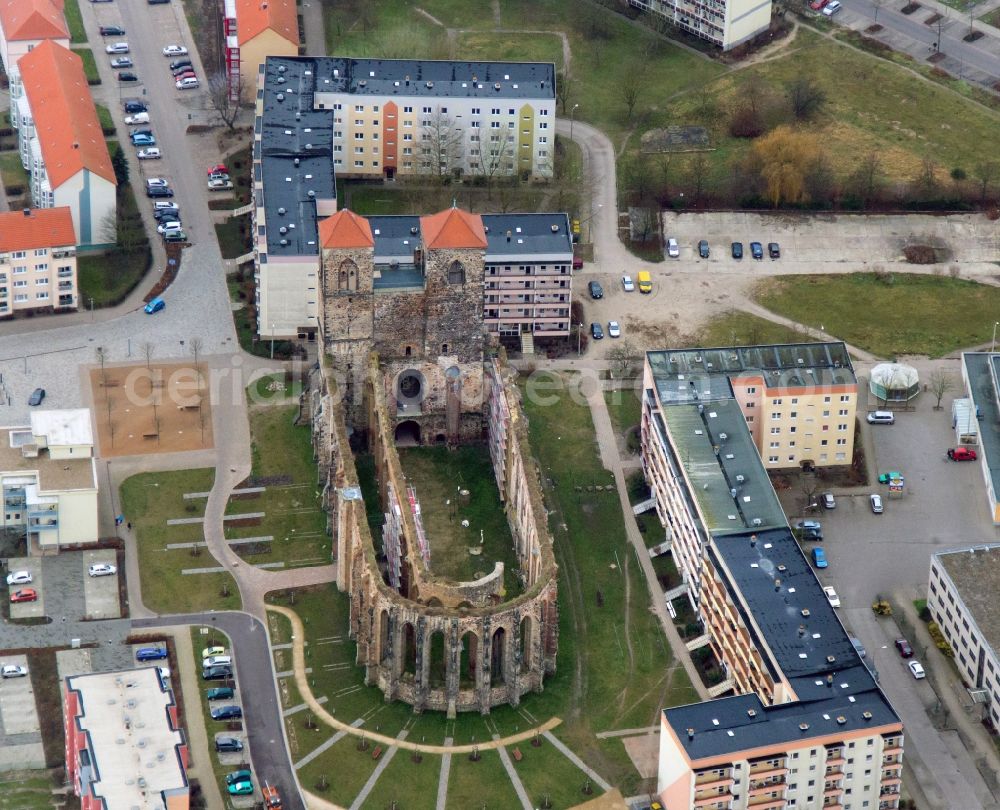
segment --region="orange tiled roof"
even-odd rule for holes
[[[481,217],[454,207],[433,215],[421,217],[420,226],[424,242],[428,248],[487,248],[487,239]]]
[[[236,0],[237,37],[240,46],[251,40],[267,29],[271,29],[295,45],[299,44],[296,0]]]
[[[71,246],[76,244],[71,209],[66,206],[54,208],[42,209],[28,209],[28,215],[21,211],[0,213],[0,252]]]
[[[322,248],[360,248],[373,247],[374,243],[370,224],[366,219],[347,209],[343,209],[321,221],[319,225],[320,244]]]
[[[84,168],[116,184],[114,171],[84,72],[80,56],[51,41],[46,41],[21,58],[18,63],[50,183],[54,189]]]
[[[63,3],[59,0],[0,0],[0,23],[7,41],[41,40],[48,39],[69,38],[68,30],[63,14]]]

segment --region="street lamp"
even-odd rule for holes
[[[581,343],[582,335],[583,323],[577,323],[578,333],[578,358],[581,354]]]
[[[1000,321],[994,323],[992,340],[991,345],[991,353],[995,351],[996,341],[997,327],[1000,326]]]
[[[273,360],[274,354],[274,340],[275,324],[273,321],[271,324],[271,331],[272,333],[270,351],[270,359]]]
[[[570,136],[571,142],[573,139],[573,129],[575,114],[575,110],[579,107],[579,103],[573,105],[571,109],[571,119]]]

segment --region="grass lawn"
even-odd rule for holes
[[[19,152],[15,151],[0,153],[0,179],[6,189],[19,188],[24,192],[29,188],[29,177],[27,172],[22,166]]]
[[[230,500],[226,514],[265,512],[259,524],[250,526],[226,526],[226,536],[230,539],[266,536],[274,537],[267,552],[248,554],[237,545],[234,549],[250,563],[285,562],[287,566],[326,564],[330,562],[330,540],[326,534],[326,515],[322,510],[316,486],[310,428],[306,425],[295,425],[294,421],[298,408],[296,404],[253,407],[250,412],[252,443],[252,478],[257,479],[273,479],[262,483],[267,489],[258,497]]]
[[[87,43],[87,36],[83,24],[80,9],[78,4],[78,0],[65,0],[63,11],[69,31],[71,44]]]
[[[488,448],[485,444],[461,446],[454,451],[442,446],[399,449],[399,455],[406,478],[415,486],[430,545],[431,571],[454,581],[470,581],[490,573],[498,560],[505,565],[504,583],[508,598],[522,592],[517,577],[518,562],[514,552],[511,532],[496,485]],[[457,488],[468,489],[470,501],[467,505],[459,503]],[[470,554],[470,548],[480,551],[479,556]],[[468,529],[461,526],[468,519]]]
[[[86,78],[89,85],[98,85],[102,83],[97,67],[94,55],[90,48],[72,48],[73,52],[81,57]]]
[[[802,330],[785,326],[749,313],[732,309],[715,318],[700,331],[697,337],[697,345],[706,347],[752,345],[778,343],[793,343],[816,342],[817,338]],[[811,318],[815,320],[815,313]]]
[[[375,746],[369,742],[366,750],[362,751],[358,750],[360,739],[349,734],[298,771],[298,777],[303,788],[343,807],[349,807],[374,770],[378,762],[371,757]]]
[[[287,380],[284,374],[263,375],[249,385],[246,390],[249,404],[276,404],[286,400],[297,400],[302,391],[303,387],[301,380]]]
[[[506,810],[521,806],[512,784],[506,774],[497,752],[490,750],[481,752],[480,761],[469,761],[469,754],[452,756],[449,778],[447,805],[448,810]]]
[[[770,310],[801,322],[815,322],[821,315],[826,331],[879,356],[889,358],[902,354],[915,354],[939,357],[955,350],[989,342],[993,324],[1000,309],[1000,289],[943,276],[897,273],[880,276],[869,273],[787,276],[760,282],[753,291],[755,299]]]
[[[557,71],[562,69],[563,58],[561,39],[556,33],[522,34],[515,38],[507,34],[477,31],[460,34],[457,39],[458,51],[463,54],[468,54],[470,58],[485,58],[502,61],[550,62],[555,64]]]
[[[442,760],[441,756],[423,755],[420,762],[414,762],[412,751],[398,750],[390,764],[385,769],[371,792],[366,799],[365,806],[378,810],[391,807],[394,800],[399,810],[434,810]]]
[[[610,417],[616,433],[623,436],[628,430],[639,425],[641,416],[641,409],[640,392],[631,388],[603,392],[608,408]]]
[[[1000,7],[979,17],[978,19],[987,24],[996,27],[1000,27]]]
[[[167,526],[166,520],[200,516],[204,514],[205,499],[183,499],[183,493],[209,491],[214,479],[214,469],[199,469],[134,475],[123,482],[120,492],[123,513],[136,530],[143,603],[157,613],[178,613],[213,609],[220,610],[239,609],[241,604],[238,591],[230,575],[226,573],[182,575],[183,569],[216,567],[218,563],[204,549],[196,556],[188,549],[165,550],[168,544],[204,541],[202,524]],[[222,596],[223,587],[228,587],[229,596]]]
[[[542,738],[540,747],[536,748],[529,743],[517,745],[522,754],[521,762],[514,761],[512,747],[508,747],[508,753],[530,799],[535,807],[549,806],[557,810],[574,807],[589,798],[582,792],[588,777],[568,759],[559,753],[549,741]],[[599,786],[592,785],[595,796],[602,792]],[[550,802],[546,806],[545,798]]]
[[[41,770],[4,773],[0,778],[0,810],[53,810],[53,790],[60,786],[49,771]]]
[[[95,108],[97,112],[99,123],[105,135],[111,135],[115,134],[115,124],[109,109],[105,105],[99,104],[95,104]],[[109,147],[109,152],[114,153]]]
[[[92,298],[94,307],[98,308],[116,305],[131,292],[145,274],[151,260],[151,255],[148,248],[145,252],[129,254],[116,250],[104,254],[78,255],[78,282],[80,293],[80,308],[88,308]]]
[[[245,222],[246,217],[233,217],[222,223],[215,223],[215,229],[223,259],[234,259],[248,252],[251,247],[248,240],[241,231],[241,224]]]

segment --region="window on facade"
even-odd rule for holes
[[[448,283],[455,285],[465,284],[466,276],[464,266],[457,260],[450,265],[448,272]]]

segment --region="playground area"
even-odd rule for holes
[[[100,457],[113,457],[204,449],[213,447],[211,410],[206,366],[202,364],[153,364],[94,368],[90,374],[94,411]]]

